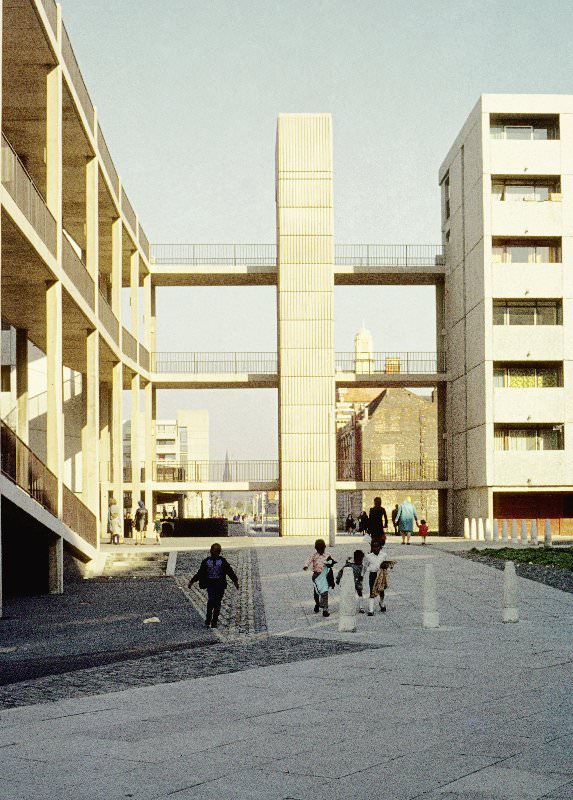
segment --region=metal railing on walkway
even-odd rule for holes
[[[119,343],[119,322],[107,301],[100,290],[99,299],[99,317],[104,326],[109,334],[118,345]]]
[[[94,547],[97,547],[97,524],[96,517],[86,505],[64,484],[63,487],[63,508],[62,521],[73,531]]]
[[[4,134],[2,134],[2,183],[21,211],[53,255],[56,256],[57,242],[57,224],[49,210],[42,195]]]
[[[95,284],[86,267],[65,235],[62,236],[62,261],[64,270],[92,310],[95,308]]]
[[[236,374],[240,373],[257,374],[277,374],[277,354],[271,352],[253,353],[249,352],[237,353],[208,353],[160,352],[152,354],[152,371],[159,373],[196,374]]]
[[[365,460],[361,462],[349,461],[337,461],[337,481],[379,482],[447,481],[447,467],[445,459],[433,460],[416,461],[404,460]]]
[[[94,108],[86,86],[66,29],[62,22],[62,50],[63,58],[71,78],[72,83],[84,112],[88,123],[89,128],[93,133],[94,119]]]
[[[275,267],[277,262],[277,250],[275,244],[153,244],[151,248],[152,261],[157,264],[222,265],[259,265]],[[335,265],[346,266],[382,267],[416,267],[441,266],[446,262],[442,245],[426,244],[334,244]]]
[[[427,374],[437,374],[446,372],[445,352],[396,352],[366,354],[362,357],[356,357],[356,353],[336,353],[336,370],[359,374],[399,374],[404,375]]]
[[[124,353],[135,362],[137,362],[138,354],[138,342],[131,332],[124,327],[122,327],[122,348]]]
[[[153,463],[153,480],[160,482],[213,482],[217,483],[277,481],[279,472],[278,461],[209,461],[163,462],[157,461]]]

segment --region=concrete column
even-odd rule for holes
[[[336,530],[336,472],[333,280],[332,145],[331,117],[327,114],[283,114],[278,118],[276,155],[277,171],[278,317],[279,385],[280,531],[283,536],[303,535],[327,538],[333,544]]]
[[[120,324],[120,335],[121,337],[122,314],[122,259],[123,255],[122,246],[122,220],[119,218],[112,222],[112,256],[111,279],[111,306],[113,312]]]
[[[145,425],[145,505],[148,510],[150,520],[153,519],[154,510],[153,507],[153,492],[152,488],[153,478],[153,464],[155,457],[156,403],[156,390],[152,383],[147,383],[144,390],[144,401],[145,409],[144,413]]]
[[[112,413],[111,426],[113,493],[118,503],[122,520],[123,520],[123,447],[123,362],[116,362],[112,368]]]
[[[145,347],[151,354],[155,353],[156,345],[156,288],[152,282],[152,275],[146,274],[143,281],[144,289],[144,298],[145,305],[144,312],[145,334]],[[151,366],[153,370],[153,359]]]
[[[48,545],[48,589],[50,594],[63,594],[63,537],[56,537],[55,539],[51,539]]]
[[[93,158],[86,164],[86,267],[95,284],[95,310],[97,315],[99,294],[98,288],[99,284],[99,170],[97,158]]]
[[[131,315],[130,326],[133,334],[139,341],[139,269],[140,265],[139,260],[140,258],[137,250],[131,255],[130,262],[130,303]]]
[[[62,244],[62,232],[61,228],[62,218],[62,128],[62,68],[58,66],[48,72],[46,85],[47,95],[46,117],[47,121],[46,134],[46,203],[57,224],[57,252],[58,260],[61,260]]]
[[[139,373],[133,373],[131,381],[131,448],[132,478],[132,504],[134,511],[140,498],[141,490],[141,454],[140,439],[141,435],[140,428],[140,401],[141,379]]]
[[[47,466],[56,475],[58,482],[58,515],[61,516],[63,499],[62,486],[64,467],[64,426],[63,403],[63,369],[62,336],[62,284],[58,281],[46,284],[46,351],[47,373],[47,412],[46,421],[47,427],[46,440]]]
[[[99,494],[100,484],[100,393],[99,370],[99,334],[97,330],[86,330],[86,372],[83,378],[82,384],[85,406],[85,423],[82,432],[82,500],[96,515],[98,522],[98,545],[101,531]]]
[[[16,388],[17,410],[17,434],[21,440],[28,444],[29,440],[28,395],[28,331],[25,329],[16,328]]]
[[[108,507],[108,495],[112,478],[110,421],[111,417],[110,410],[110,388],[108,383],[100,383],[99,390],[100,428],[100,489],[101,495],[100,502],[102,526],[101,531],[103,536],[107,531]]]

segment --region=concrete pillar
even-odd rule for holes
[[[130,453],[132,468],[132,505],[134,512],[137,507],[137,503],[140,499],[141,491],[141,445],[140,440],[141,436],[140,427],[140,401],[141,379],[139,373],[133,373],[131,381],[131,453]]]
[[[507,519],[503,519],[502,522],[502,542],[507,544],[508,540],[508,524]]]
[[[464,518],[464,539],[470,539],[470,522],[468,517]]]
[[[46,109],[46,203],[57,224],[57,259],[61,261],[62,245],[62,187],[63,183],[62,172],[62,133],[63,129],[62,116],[62,68],[58,66],[47,72],[46,95],[47,104]]]
[[[50,539],[48,546],[48,590],[50,594],[63,594],[63,538],[58,536],[54,538]]]
[[[156,347],[156,288],[152,282],[152,278],[151,274],[146,274],[143,279],[144,293],[144,301],[145,305],[144,312],[145,336],[145,346],[151,354],[155,353]],[[154,363],[152,358],[151,368],[154,369]]]
[[[156,419],[156,390],[152,383],[147,383],[144,390],[144,409],[145,431],[145,504],[148,511],[150,520],[154,519],[153,496],[152,484],[154,479],[153,470],[153,463],[155,459],[155,441]]]
[[[116,362],[112,368],[112,415],[111,424],[113,493],[118,503],[122,520],[124,515],[123,506],[123,392],[123,362]]]
[[[477,523],[477,535],[478,541],[484,541],[485,539],[483,518],[479,517]]]
[[[16,328],[16,390],[17,412],[17,434],[24,443],[28,444],[29,440],[28,395],[28,331],[25,329]]]
[[[137,250],[130,256],[130,309],[131,313],[130,326],[133,335],[139,340],[139,272],[140,266],[139,253]]]
[[[552,547],[552,540],[551,523],[550,519],[545,519],[544,540],[544,547]]]
[[[528,542],[527,525],[526,519],[522,519],[521,522],[521,544],[525,546],[527,546]]]
[[[493,536],[491,520],[492,519],[488,518],[485,521],[485,540],[490,542],[493,540]]]
[[[477,540],[477,529],[476,518],[471,518],[470,525],[470,538],[473,542]]]
[[[532,546],[538,546],[538,537],[537,520],[533,519],[531,522],[531,527],[530,531],[531,543]]]
[[[119,328],[121,337],[122,315],[122,259],[123,255],[122,246],[122,220],[119,218],[112,222],[112,256],[111,279],[111,307],[114,314],[120,323]]]
[[[62,515],[63,499],[62,485],[64,469],[64,426],[63,403],[63,369],[62,336],[62,284],[58,281],[46,284],[46,353],[47,375],[47,408],[46,423],[47,427],[46,440],[47,466],[56,475],[58,482],[58,516]]]
[[[82,432],[82,500],[96,516],[98,523],[98,546],[101,533],[100,514],[100,393],[99,366],[99,334],[97,330],[86,330],[86,372],[82,380],[85,408],[85,423]]]
[[[280,371],[279,386],[280,531],[283,536],[302,535],[327,538],[333,545],[336,531],[336,466],[333,297],[334,291],[334,261],[332,195],[332,144],[331,117],[327,114],[281,114],[278,119],[276,157],[277,168],[278,342]]]
[[[518,538],[517,527],[517,523],[516,519],[512,519],[511,526],[511,542],[513,546],[517,546],[519,542]]]
[[[494,519],[493,524],[493,541],[499,541],[500,535],[499,525],[499,521],[496,519]]]
[[[86,164],[86,269],[94,281],[95,289],[95,313],[98,314],[99,293],[98,289],[99,283],[99,167],[97,158],[92,158]]]

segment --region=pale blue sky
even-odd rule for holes
[[[573,4],[560,0],[239,0],[118,0],[62,0],[63,16],[118,170],[151,242],[272,242],[274,238],[274,144],[276,117],[279,112],[328,111],[333,113],[335,153],[335,233],[337,242],[436,243],[440,240],[437,168],[481,92],[571,92]],[[159,298],[159,349],[267,350],[274,339],[274,295],[270,289],[236,289],[216,297],[213,290],[163,291]],[[363,320],[374,333],[376,349],[426,350],[435,333],[430,290],[337,289],[337,350],[352,350],[352,336]],[[236,457],[272,456],[276,450],[273,404],[262,400],[257,434],[245,423],[247,399],[233,395],[225,405],[220,395],[210,412],[214,458],[221,457],[227,444]],[[173,415],[183,396],[160,397],[160,414]],[[189,399],[186,393],[184,405],[205,404],[203,393]],[[403,326],[404,306],[410,310],[411,325]],[[214,336],[207,331],[214,321],[219,326]]]

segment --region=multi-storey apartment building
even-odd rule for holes
[[[442,228],[446,252],[445,334],[449,372],[448,407],[449,476],[453,483],[450,526],[459,531],[464,517],[552,518],[555,531],[573,533],[573,97],[545,95],[483,95],[472,111],[439,171],[442,190]]]

